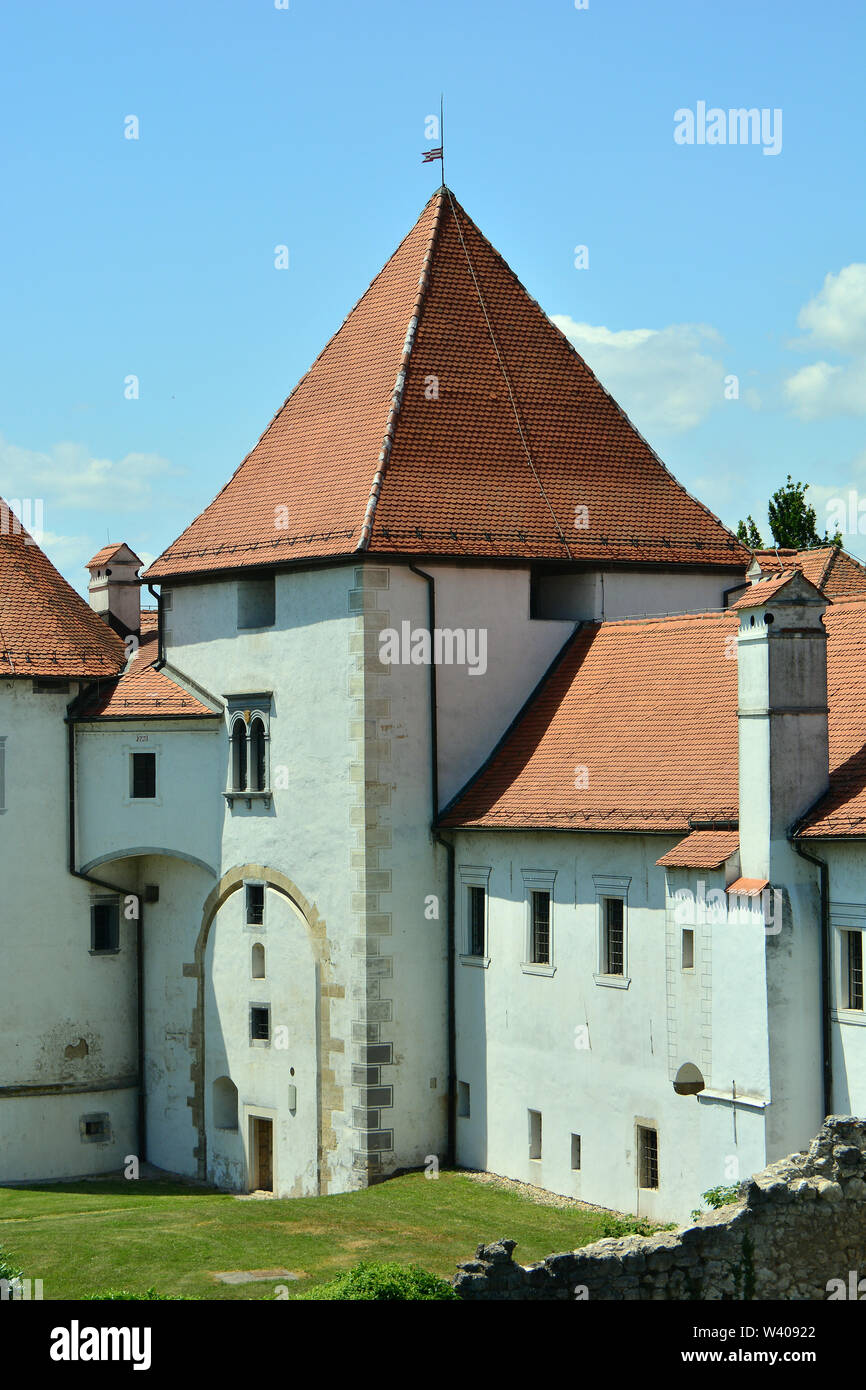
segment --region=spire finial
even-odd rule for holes
[[[444,98],[440,93],[440,118],[439,131],[440,145],[422,153],[422,162],[432,162],[438,159],[441,163],[441,187],[445,188],[444,169]]]

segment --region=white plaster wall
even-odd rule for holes
[[[833,1110],[840,1114],[866,1115],[866,1013],[847,1010],[847,996],[843,991],[844,972],[843,968],[844,948],[842,932],[848,930],[866,930],[866,846],[862,840],[824,842],[811,840],[804,845],[808,852],[825,860],[829,867],[830,903],[830,931],[832,960],[831,983],[831,1019],[833,1086]]]
[[[539,610],[549,617],[569,618],[580,621],[715,610],[725,607],[724,592],[745,577],[736,571],[634,570],[587,571],[541,578],[538,594]]]
[[[470,1083],[470,1118],[457,1120],[460,1161],[616,1209],[667,1219],[684,1219],[700,1202],[701,1191],[726,1181],[726,1159],[735,1154],[743,1177],[765,1163],[762,1110],[739,1111],[736,1143],[729,1106],[674,1094],[669,1049],[665,876],[654,861],[675,842],[670,837],[461,832],[456,836],[458,865],[490,866],[489,967],[457,964],[458,1080]],[[629,875],[627,990],[596,984],[599,925],[594,875]],[[522,870],[554,870],[553,977],[523,973],[526,915]],[[635,1124],[639,1119],[659,1129],[660,1186],[656,1193],[637,1189]],[[723,1011],[733,1003],[730,991],[721,999],[719,1025],[756,1038],[765,1009],[759,990],[745,991],[732,1020]],[[528,1157],[528,1109],[543,1112],[543,1155],[539,1162]],[[689,999],[683,994],[674,1000],[684,1048],[673,1061],[689,1060]],[[570,1167],[570,1134],[582,1136],[582,1168],[577,1174]],[[589,1050],[574,1046],[581,1026],[588,1026]],[[725,1064],[748,1068],[745,1056],[723,1055]],[[458,902],[458,932],[463,915]]]
[[[254,1114],[273,1119],[274,1192],[284,1197],[316,1195],[318,1189],[317,1156],[318,1121],[317,1046],[318,978],[307,925],[282,893],[267,890],[263,927],[244,926],[244,894],[241,888],[229,896],[211,926],[206,955],[205,1035],[206,1039],[206,1115],[209,1177],[221,1186],[245,1190],[253,1180],[248,1119]],[[214,1128],[213,1083],[220,1076],[229,1076],[238,1088],[239,1126],[237,1131]],[[251,1002],[271,1005],[271,1043],[250,1043],[249,1007]],[[265,979],[251,978],[251,948],[257,941],[265,946]],[[289,1086],[296,1086],[296,1108],[290,1109]]]
[[[227,734],[222,720],[184,721],[158,719],[81,724],[76,729],[79,797],[78,826],[78,859],[82,867],[134,853],[159,851],[196,860],[216,871],[219,861],[225,767],[227,756]],[[156,797],[150,800],[130,798],[130,758],[135,752],[156,754]]]
[[[137,1060],[134,1008],[136,971],[134,926],[121,920],[119,953],[98,957],[90,955],[90,886],[67,872],[66,707],[75,693],[34,695],[30,680],[0,681],[0,736],[6,736],[6,810],[0,817],[0,877],[4,886],[0,906],[0,945],[3,967],[0,977],[0,1180],[21,1180],[99,1172],[116,1165],[117,1152],[134,1152],[134,1092],[116,1091],[106,1099],[111,1082],[136,1073]],[[109,1111],[115,1138],[113,1147],[81,1142],[78,1122],[82,1113]],[[82,1087],[81,1093],[27,1098],[2,1096],[2,1087],[15,1085]],[[83,1058],[66,1058],[65,1049],[83,1038],[89,1050]]]

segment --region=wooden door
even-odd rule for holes
[[[252,1117],[252,1139],[253,1181],[255,1190],[266,1191],[273,1191],[273,1128],[271,1120],[259,1117]]]

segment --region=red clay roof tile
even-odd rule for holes
[[[158,635],[155,625],[149,622],[142,629],[142,640],[139,648],[124,674],[107,688],[101,687],[92,702],[78,709],[77,718],[85,720],[100,718],[215,717],[215,712],[177,683],[163,670],[153,669],[158,655]]]
[[[665,867],[720,868],[739,848],[739,832],[735,830],[718,830],[702,829],[693,831],[655,862],[659,865]]]
[[[86,603],[61,576],[25,529],[18,524],[6,504],[0,502],[0,673],[14,677],[83,677],[112,676],[124,667],[126,655],[121,639]]]

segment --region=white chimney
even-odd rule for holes
[[[797,570],[754,583],[733,605],[739,616],[738,649],[739,803],[741,873],[746,878],[771,879],[773,845],[786,841],[791,826],[829,787],[829,765],[827,673],[827,635],[822,619],[829,600]]]
[[[140,587],[143,581],[137,575],[143,562],[125,543],[105,545],[87,565],[91,575],[88,592],[90,606],[123,638],[131,634],[140,635]]]

